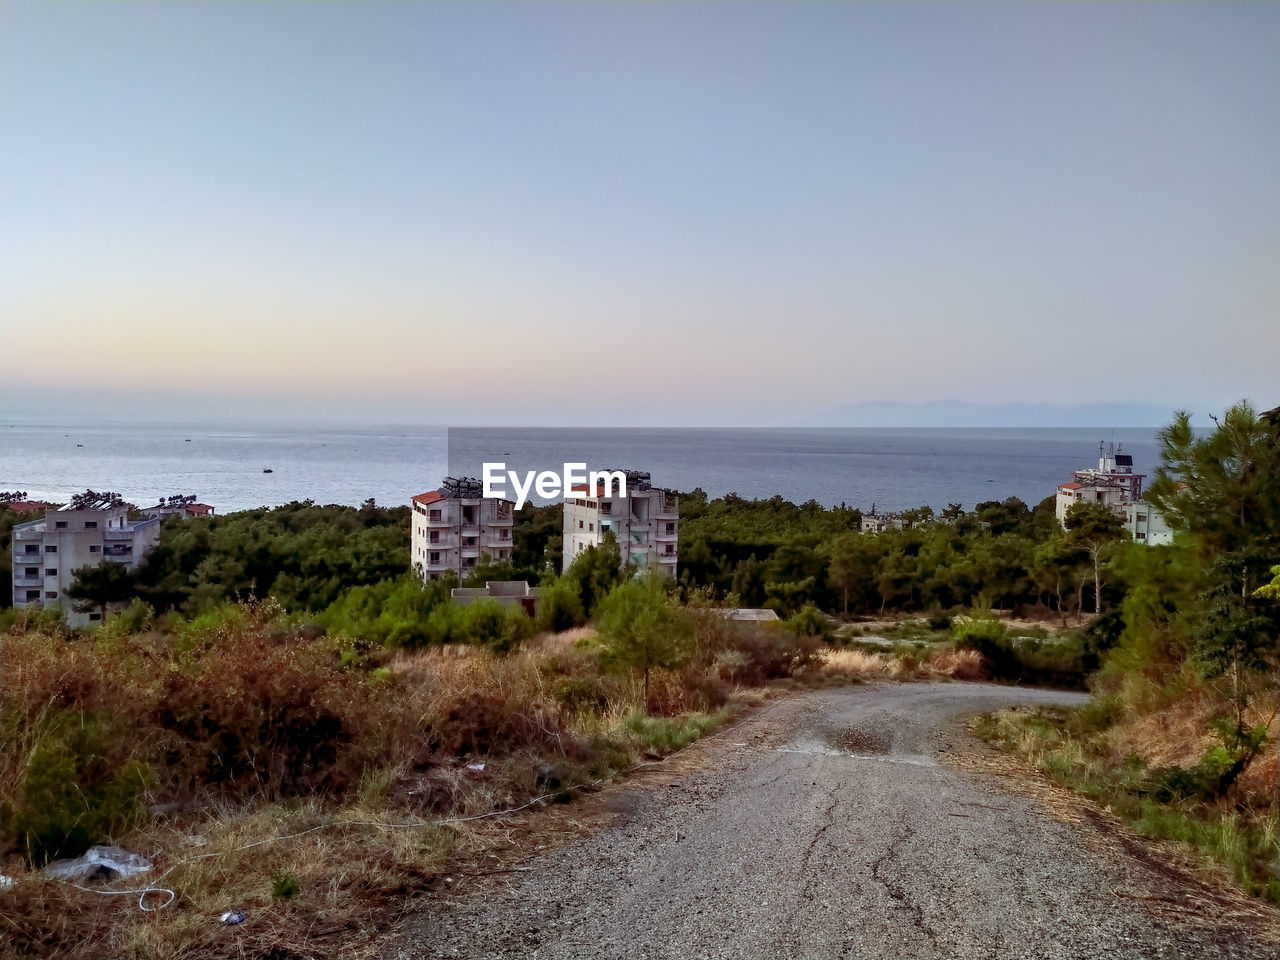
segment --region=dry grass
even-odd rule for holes
[[[825,651],[817,673],[821,676],[845,680],[941,678],[976,680],[984,678],[981,657],[976,651],[943,648],[930,651],[926,658],[918,660],[905,656],[851,649],[836,649]]]
[[[1218,743],[1209,726],[1210,718],[1224,714],[1225,705],[1211,688],[1193,686],[1182,695],[1144,710],[1129,710],[1107,732],[1106,741],[1113,755],[1119,759],[1135,755],[1148,767],[1193,767],[1208,748]],[[1238,788],[1246,795],[1280,796],[1280,767],[1275,749],[1270,749],[1261,754],[1242,775]],[[1280,724],[1277,719],[1276,693],[1272,690],[1269,696],[1258,697],[1246,713],[1245,722],[1250,727],[1266,724],[1272,743],[1280,739]]]

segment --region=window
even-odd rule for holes
[[[588,530],[590,531],[594,531],[594,523],[589,523],[588,526]]]
[[[57,591],[45,591],[45,599],[57,599],[58,595]]]
[[[440,556],[439,552],[431,552],[429,555],[429,563],[434,565],[440,563]]]
[[[24,547],[24,552],[27,554],[35,554],[39,552],[39,546],[35,544],[26,544]]]
[[[604,514],[610,514],[611,510],[612,504],[607,502],[601,502],[599,506],[600,512]]]
[[[98,525],[96,521],[86,521],[84,525],[85,529],[96,529]]]
[[[429,510],[428,519],[432,521],[437,521],[441,519],[441,510],[437,509]]]
[[[55,521],[55,528],[60,529],[67,528],[69,522],[65,521]]]
[[[40,598],[40,590],[28,590],[26,593],[26,601],[38,601]]]
[[[1142,532],[1138,532],[1136,535],[1136,539],[1141,540],[1146,539],[1146,534]]]
[[[88,619],[91,621],[97,621],[101,620],[101,613],[90,613]]]
[[[57,545],[45,545],[45,554],[53,554],[57,553]]]
[[[90,545],[89,550],[90,553],[97,553],[101,552],[101,546],[96,544]]]
[[[1136,521],[1140,523],[1145,522],[1147,518],[1146,514],[1138,513],[1136,516]]]
[[[580,519],[579,522],[579,527],[580,529],[584,527],[584,521]]]
[[[38,567],[26,567],[24,573],[25,577],[37,577],[41,574]]]
[[[57,576],[58,572],[57,568],[45,568],[45,576]]]
[[[440,537],[439,531],[431,531],[429,535],[429,542],[434,544],[439,543]]]

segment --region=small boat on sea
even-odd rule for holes
[[[268,473],[273,473],[273,470],[270,468],[265,468],[261,471],[265,474]]]

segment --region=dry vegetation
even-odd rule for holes
[[[836,682],[978,675],[975,656],[941,649],[918,661],[830,648],[789,631],[740,627],[692,610],[691,653],[683,667],[650,671],[647,702],[636,670],[606,670],[590,628],[538,636],[505,656],[481,647],[453,646],[387,653],[292,626],[268,603],[174,634],[106,627],[90,636],[72,636],[54,627],[19,626],[4,636],[3,737],[0,790],[7,847],[3,869],[17,884],[0,895],[7,954],[61,957],[359,956],[371,950],[371,931],[385,928],[445,871],[474,860],[474,818],[538,802],[566,802],[639,763],[677,751],[732,715],[769,681]],[[41,865],[108,840],[152,859],[155,868],[143,877],[77,886],[43,876]],[[223,925],[218,915],[238,908],[249,918],[242,926]]]

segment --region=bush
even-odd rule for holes
[[[833,630],[830,618],[817,609],[813,604],[807,604],[784,624],[786,629],[798,636],[816,638],[826,640],[831,637]]]
[[[584,622],[582,602],[575,583],[564,579],[558,579],[545,587],[538,603],[537,622],[538,629],[560,632],[570,629]]]
[[[786,677],[818,660],[821,641],[818,636],[800,634],[793,631],[766,624],[738,624],[732,647],[746,659],[746,665],[733,679],[746,683],[759,684],[771,679]]]
[[[517,606],[505,607],[495,599],[484,598],[475,601],[462,608],[458,620],[460,639],[472,644],[482,645],[500,653],[510,652],[533,633],[533,622]]]
[[[929,628],[936,631],[943,631],[952,629],[952,618],[944,611],[940,608],[935,607],[930,610],[927,616],[926,621]]]
[[[27,762],[19,801],[0,806],[0,824],[5,834],[13,836],[30,863],[38,866],[56,858],[77,856],[105,837],[111,837],[141,821],[146,814],[142,801],[152,777],[146,764],[136,758],[117,764],[110,757],[119,751],[96,718],[85,717],[80,725],[70,724],[34,752]]]

